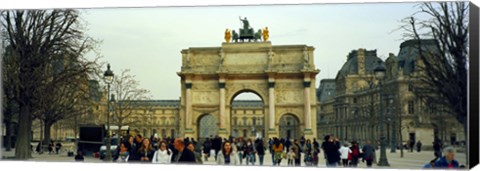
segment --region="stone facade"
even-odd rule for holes
[[[384,124],[386,138],[390,144],[400,143],[400,137],[403,143],[411,139],[416,141],[420,140],[426,147],[430,146],[435,137],[449,144],[451,140],[464,141],[463,128],[453,117],[446,114],[433,112],[425,101],[415,96],[412,91],[413,84],[419,84],[418,77],[419,72],[415,69],[421,65],[421,61],[416,53],[412,41],[407,41],[401,44],[399,53],[396,57],[393,53],[384,61],[377,57],[376,50],[369,50],[363,49],[353,50],[347,57],[347,61],[338,73],[335,79],[323,79],[318,90],[319,108],[317,115],[319,125],[317,133],[319,137],[329,134],[333,134],[344,140],[355,140],[364,141],[369,140],[378,141],[380,136],[380,124]],[[378,65],[384,65],[387,70],[383,85],[380,89],[379,82],[375,79],[373,71]],[[384,117],[380,116],[381,110],[380,105],[383,106]],[[381,89],[383,96],[381,102],[380,91]],[[426,45],[430,41],[424,40]],[[334,86],[335,92],[331,93]],[[330,97],[326,94],[330,92]]]

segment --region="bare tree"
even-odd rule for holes
[[[415,95],[434,104],[433,106],[445,106],[443,107],[434,109],[441,113],[447,113],[454,117],[459,123],[463,124],[466,142],[468,142],[467,137],[467,95],[468,52],[468,2],[457,2],[423,3],[420,7],[420,11],[405,20],[408,23],[403,27],[406,31],[406,37],[417,40],[426,39],[432,39],[433,43],[432,47],[427,46],[423,41],[417,41],[417,48],[422,64],[417,68],[420,73],[418,77],[419,84],[415,84],[414,91]],[[468,149],[466,151],[468,157]]]
[[[46,143],[50,142],[51,126],[59,121],[67,119],[74,119],[78,115],[84,114],[86,108],[93,104],[92,99],[89,95],[88,78],[85,74],[93,69],[89,67],[95,67],[94,63],[87,62],[89,66],[84,66],[80,68],[73,69],[69,71],[65,70],[59,73],[62,75],[67,74],[72,74],[68,77],[63,77],[66,79],[53,83],[53,82],[44,87],[46,92],[51,92],[44,95],[39,101],[40,105],[39,108],[39,112],[36,113],[35,117],[43,121],[44,125],[44,136],[43,142]],[[69,72],[76,72],[74,73],[67,73]]]
[[[15,60],[16,65],[13,74],[7,73],[8,76],[14,76],[13,82],[16,86],[12,91],[14,92],[15,100],[19,107],[19,116],[18,131],[15,154],[16,158],[21,159],[31,158],[31,147],[30,149],[32,122],[34,115],[39,113],[44,100],[40,99],[51,92],[43,91],[48,89],[50,83],[58,83],[70,76],[71,73],[52,78],[52,77],[45,72],[51,69],[52,62],[62,61],[72,61],[67,58],[73,56],[78,57],[82,55],[87,51],[91,49],[92,40],[84,35],[78,12],[74,10],[16,10],[14,11],[3,11],[1,14],[1,24],[6,28],[7,38],[8,38],[7,45],[11,47],[11,55]]]
[[[112,122],[117,125],[120,133],[122,126],[134,124],[136,122],[138,122],[134,116],[136,114],[138,114],[137,111],[141,105],[140,101],[150,99],[149,91],[139,87],[139,81],[135,80],[135,76],[130,74],[130,69],[126,69],[121,71],[120,75],[115,76],[112,86],[113,91],[112,94],[115,95],[116,102],[113,106],[113,113],[115,120]],[[149,111],[149,108],[145,108],[144,111]]]
[[[13,122],[18,119],[18,106],[15,100],[15,94],[14,90],[17,86],[16,81],[19,80],[15,78],[18,74],[18,65],[16,59],[12,56],[10,52],[11,52],[10,47],[4,47],[10,50],[5,50],[2,55],[2,71],[3,101],[3,115],[2,119],[6,129],[5,142],[6,151],[10,151],[12,147],[12,134],[14,129]]]

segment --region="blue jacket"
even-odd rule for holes
[[[438,168],[448,168],[448,163],[446,159],[444,158],[446,157],[441,157],[440,159],[435,162],[435,166],[433,167]],[[452,161],[453,167],[454,168],[459,168],[459,163],[455,160]]]

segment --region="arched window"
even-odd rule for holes
[[[162,138],[167,137],[166,131],[167,130],[163,129],[162,128],[161,133]]]

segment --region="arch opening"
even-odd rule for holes
[[[279,136],[282,138],[295,139],[299,139],[301,135],[300,126],[300,121],[296,115],[289,113],[282,115],[279,121]]]
[[[197,136],[199,141],[202,141],[207,138],[213,137],[216,135],[217,135],[218,128],[216,118],[211,114],[202,114],[204,115],[200,116],[197,122],[198,126],[198,132],[197,130],[198,135]]]
[[[230,102],[230,116],[231,136],[236,138],[239,137],[250,137],[248,138],[263,137],[265,134],[265,116],[264,101],[259,93],[251,90],[243,90],[236,93],[232,98]]]

